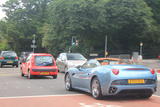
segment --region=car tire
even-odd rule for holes
[[[22,73],[21,71],[21,76],[24,77],[23,71]]]
[[[24,75],[22,69],[23,68],[20,68],[21,76],[24,77]]]
[[[102,99],[102,95],[100,83],[97,77],[93,78],[93,79],[91,83],[91,91],[93,98],[98,99]]]
[[[68,72],[65,76],[65,89],[68,91],[72,91],[73,89],[72,88],[71,79],[69,74]]]
[[[3,66],[0,62],[0,66],[2,69]]]
[[[53,75],[53,79],[57,79],[57,75]]]
[[[152,96],[152,93],[148,93],[146,94],[140,95],[140,98],[148,99],[149,98]]]
[[[32,76],[29,69],[27,78],[29,79],[33,79],[33,74]]]

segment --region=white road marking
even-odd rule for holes
[[[37,98],[48,97],[61,96],[74,96],[85,95],[83,94],[67,94],[65,95],[44,95],[30,96],[21,96],[7,97],[0,97],[0,99],[11,99],[24,98]]]
[[[160,96],[156,95],[151,95],[155,97],[160,97]]]
[[[79,103],[80,107],[121,107],[123,106],[115,105],[109,105],[98,103],[94,103],[90,105],[84,104],[86,103]]]

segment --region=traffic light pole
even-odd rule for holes
[[[36,47],[35,42],[36,44],[35,35],[33,35],[33,38],[31,48],[33,48],[33,54],[34,52]]]

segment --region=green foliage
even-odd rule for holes
[[[159,43],[160,45],[160,30],[159,32],[160,25],[159,21],[160,17],[160,0],[8,0],[3,6],[5,12],[7,16],[5,21],[1,21],[0,26],[0,40],[3,42],[0,42],[0,49],[10,49],[14,50],[18,52],[23,51],[31,51],[30,46],[33,38],[33,34],[35,34],[38,47],[36,52],[42,52],[46,50],[56,56],[61,52],[68,52],[70,48],[72,52],[80,52],[86,55],[90,53],[95,52],[102,54],[104,53],[104,41],[106,34],[108,37],[108,49],[110,54],[119,52],[123,50],[127,50],[127,52],[138,51],[140,42],[144,42],[144,52],[147,47],[152,48],[152,52],[148,52],[152,55],[160,53],[156,48],[160,48]],[[79,42],[78,46],[71,46],[72,36],[76,37]]]
[[[47,4],[51,1],[49,0],[9,0],[3,6],[5,13],[6,11],[7,19],[6,17],[7,28],[6,26],[7,32],[5,33],[8,43],[9,47],[13,50],[18,51],[16,52],[25,51],[31,51],[30,45],[33,38],[32,35],[35,34],[36,34],[36,39],[38,47],[36,50],[39,51],[43,50],[42,45],[42,36],[40,32],[40,28],[42,27],[45,22],[47,15],[46,16],[47,12],[46,13]]]
[[[150,7],[142,0],[77,0],[54,0],[49,6],[49,16],[48,23],[50,23],[50,26],[48,26],[49,32],[45,34],[43,41],[44,43],[44,47],[55,47],[54,50],[65,51],[70,46],[71,38],[72,36],[76,36],[80,42],[79,46],[83,48],[76,50],[80,51],[84,49],[84,47],[88,49],[87,53],[88,52],[98,51],[102,52],[104,45],[104,39],[107,34],[108,36],[109,51],[116,50],[129,50],[131,51],[138,50],[137,46],[141,40],[145,42],[144,38],[150,38],[148,34],[152,34],[156,28],[154,19],[152,18],[153,14]]]

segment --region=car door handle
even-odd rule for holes
[[[72,76],[76,75],[74,74],[76,73],[72,73]]]

